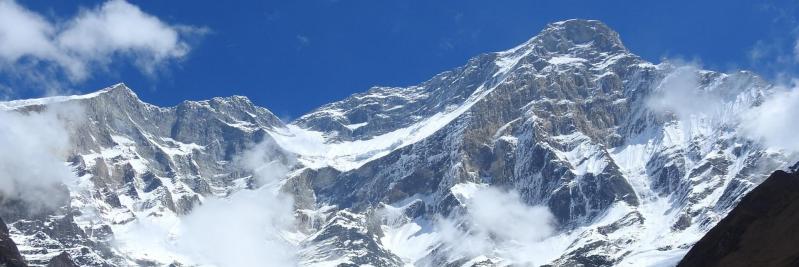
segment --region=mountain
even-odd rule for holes
[[[799,175],[782,171],[777,171],[745,196],[741,201],[732,211],[693,246],[678,266],[799,266],[799,251],[793,245],[799,243],[799,233],[792,228],[799,223]]]
[[[67,192],[55,208],[27,212],[24,201],[5,196],[0,214],[9,224],[10,233],[28,262],[38,266],[65,251],[80,266],[153,266],[209,263],[217,265],[255,264],[228,255],[281,265],[258,257],[265,251],[288,251],[267,256],[282,257],[302,266],[347,266],[369,264],[376,266],[503,266],[507,265],[592,266],[638,266],[673,265],[749,191],[764,180],[770,172],[796,161],[795,155],[751,140],[738,130],[737,121],[724,116],[761,104],[774,87],[751,72],[720,73],[667,63],[651,64],[627,50],[616,32],[597,20],[568,20],[550,24],[536,36],[511,50],[479,55],[463,65],[410,88],[378,87],[320,107],[288,124],[242,96],[187,102],[167,108],[144,103],[123,83],[86,95],[0,102],[0,109],[26,114],[77,106],[78,117],[65,126],[70,145],[65,160],[76,176],[52,192]],[[719,101],[711,110],[687,114],[678,109],[663,112],[651,104],[687,76],[688,89]],[[262,249],[260,239],[248,240],[266,233],[269,246]]]

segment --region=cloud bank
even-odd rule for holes
[[[0,0],[0,70],[14,76],[19,79],[41,83],[52,83],[55,76],[63,76],[72,82],[79,82],[88,78],[95,70],[104,70],[116,59],[130,60],[141,72],[153,76],[161,66],[179,60],[187,55],[191,48],[186,39],[194,35],[201,35],[207,31],[203,28],[180,25],[171,25],[123,0],[112,0],[92,9],[84,9],[72,18],[64,20],[52,20],[43,15],[27,9],[12,0]],[[35,69],[37,73],[27,73]]]

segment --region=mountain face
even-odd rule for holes
[[[2,266],[14,267],[19,266],[26,266],[25,262],[20,253],[16,245],[9,235],[8,229],[2,219],[0,219],[0,260],[3,264]]]
[[[31,209],[13,196],[0,197],[0,213],[27,262],[42,266],[64,251],[80,266],[147,266],[208,264],[234,266],[232,260],[212,260],[225,247],[203,251],[180,235],[198,228],[208,243],[231,241],[226,247],[247,246],[227,237],[248,236],[240,221],[285,225],[274,231],[281,237],[270,248],[288,246],[293,264],[308,266],[507,266],[640,266],[673,265],[708,231],[773,170],[786,167],[795,156],[748,139],[737,130],[736,122],[714,114],[732,114],[761,103],[773,87],[751,72],[722,73],[647,62],[626,49],[618,34],[599,21],[571,20],[550,24],[534,38],[508,51],[478,55],[459,68],[441,73],[421,84],[404,88],[378,87],[323,106],[288,124],[241,96],[184,102],[168,109],[144,103],[122,83],[88,95],[0,102],[0,109],[27,114],[57,109],[61,106],[79,106],[81,121],[66,126],[70,144],[66,163],[76,176],[59,187],[59,203],[50,209]],[[689,90],[718,96],[719,104],[712,112],[683,115],[678,111],[661,112],[651,106],[653,99],[671,89],[677,71],[694,78]],[[206,212],[224,200],[233,203],[244,198],[245,220],[235,207]],[[279,214],[284,207],[291,216],[258,217],[260,213]],[[247,200],[251,192],[271,196],[264,199]],[[248,256],[262,251],[233,251]]]
[[[795,246],[799,241],[799,232],[793,229],[799,222],[799,175],[782,171],[776,171],[767,179],[746,195],[732,211],[691,248],[684,259],[680,262],[679,266],[799,266],[799,252]]]

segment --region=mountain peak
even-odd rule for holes
[[[109,94],[119,96],[132,97],[138,99],[138,95],[131,89],[123,83],[118,83],[108,87],[100,90],[94,93],[88,95],[96,94],[94,95]]]
[[[618,48],[625,49],[617,32],[602,22],[597,20],[570,19],[570,20],[561,21],[548,24],[547,27],[538,35],[549,36],[563,40],[567,40],[575,44],[585,44],[593,41],[596,45],[607,46],[607,48]]]
[[[537,35],[531,41],[536,43],[551,51],[559,51],[569,47],[588,45],[599,51],[615,52],[627,50],[622,43],[618,33],[602,22],[596,20],[570,19],[549,24]]]
[[[119,98],[128,98],[138,100],[138,96],[129,88],[123,83],[118,83],[109,87],[87,94],[63,96],[53,96],[40,98],[15,100],[3,102],[0,102],[0,110],[13,110],[29,106],[45,105],[83,99],[91,99],[103,96],[109,96]]]

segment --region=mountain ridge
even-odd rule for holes
[[[288,124],[244,97],[215,98],[202,101],[185,101],[173,107],[163,108],[144,103],[124,83],[82,96],[23,102],[4,106],[35,110],[34,105],[59,106],[63,101],[80,103],[89,123],[82,127],[68,127],[74,150],[69,163],[87,187],[70,187],[72,202],[50,217],[28,223],[10,222],[13,237],[34,248],[41,226],[58,219],[78,232],[103,232],[105,237],[82,236],[77,243],[57,232],[46,234],[48,242],[60,244],[80,265],[168,264],[177,261],[193,262],[178,251],[109,243],[111,237],[127,238],[136,224],[151,223],[157,228],[179,222],[209,201],[232,198],[244,192],[261,190],[256,171],[240,166],[241,156],[263,145],[267,151],[264,160],[287,166],[279,175],[279,191],[292,196],[297,228],[287,229],[299,250],[298,260],[304,265],[372,263],[381,266],[550,264],[557,266],[620,266],[674,261],[771,170],[787,166],[790,155],[776,153],[739,135],[733,127],[700,113],[685,120],[676,114],[652,111],[648,99],[665,88],[678,67],[667,63],[654,65],[627,51],[617,33],[599,21],[571,20],[549,24],[539,35],[510,50],[480,55],[452,71],[446,71],[421,84],[404,88],[376,87],[321,107]],[[525,207],[543,207],[551,213],[553,234],[527,243],[550,247],[556,251],[537,258],[520,256],[514,242],[497,237],[498,228],[479,224],[474,198],[493,188],[510,195],[507,200]],[[724,74],[696,69],[687,71],[697,77],[696,91],[725,93],[723,108],[755,106],[771,87],[751,72]],[[477,253],[465,253],[445,235],[447,222],[454,222],[462,238],[490,245]],[[25,257],[39,263],[55,254],[23,249]],[[419,253],[401,249],[407,246],[421,246]],[[418,243],[419,237],[427,237],[428,243]],[[491,238],[479,239],[482,230]]]

